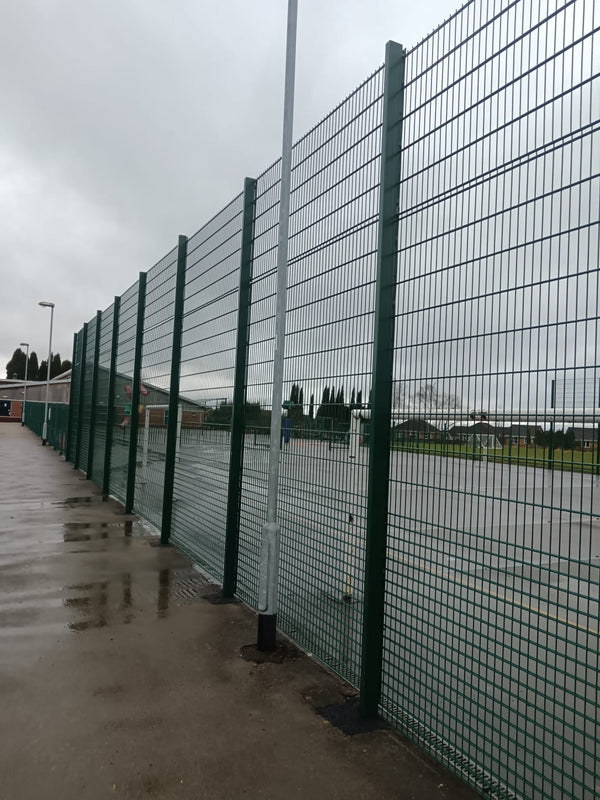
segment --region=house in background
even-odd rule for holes
[[[455,425],[448,430],[449,437],[450,441],[458,443],[472,443],[474,435],[491,436],[497,438],[500,444],[504,444],[505,434],[505,429],[497,427],[487,422],[477,422],[470,425]]]
[[[542,427],[536,424],[512,424],[508,427],[503,429],[505,438],[504,444],[515,446],[525,446],[535,444],[536,440],[536,435],[543,432]]]
[[[417,441],[441,441],[441,432],[438,428],[421,418],[410,418],[393,427],[392,432],[392,442]]]
[[[575,442],[575,449],[582,450],[596,450],[598,446],[598,427],[568,427],[565,432],[565,436],[572,434]]]

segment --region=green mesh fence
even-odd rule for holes
[[[222,580],[225,542],[232,400],[233,393],[241,236],[242,196],[238,197],[188,240],[180,377],[180,422],[175,471],[172,539],[181,549],[191,554],[215,579]],[[203,510],[201,516],[196,512],[200,506]]]
[[[101,322],[99,331],[97,379],[94,414],[93,451],[91,477],[94,482],[102,485],[104,470],[104,463],[107,441],[108,407],[108,393],[110,373],[113,326],[113,304],[101,314]]]
[[[78,455],[79,467],[82,471],[87,472],[91,437],[93,433],[91,429],[91,423],[93,403],[92,391],[94,364],[95,342],[97,324],[95,316],[87,325],[87,333],[85,347],[83,355],[84,359],[83,377],[81,388],[82,393],[79,399],[79,409],[80,417],[78,423]]]
[[[147,273],[143,308],[138,309],[138,282],[118,299],[118,327],[112,331],[113,306],[85,325],[75,338],[68,457],[85,471],[92,446],[92,477],[157,528],[231,593],[257,608],[261,533],[266,516],[271,413],[283,415],[278,514],[281,527],[278,627],[361,690],[361,710],[376,710],[487,798],[590,800],[598,795],[600,508],[599,230],[600,162],[600,20],[593,0],[512,0],[506,3],[471,0],[406,55],[392,44],[381,67],[293,147],[283,408],[271,409],[280,174],[278,161],[188,240],[184,271],[182,242]],[[141,381],[134,454],[130,452],[134,375]]]
[[[598,59],[592,55],[600,18],[592,2],[470,3],[407,55],[397,301],[393,443],[391,470],[382,707],[386,716],[491,797],[592,798],[598,794],[598,519],[597,479],[580,472],[584,463],[592,473],[598,429],[598,199],[600,192],[598,135]],[[587,429],[587,448],[566,440],[569,428]],[[552,447],[552,431],[560,428],[560,447]],[[554,382],[563,389],[551,398]]]
[[[67,448],[67,458],[75,464],[77,464],[77,436],[80,429],[80,378],[82,370],[83,332],[81,329],[74,337],[74,343],[70,390],[69,421]]]
[[[66,450],[68,434],[68,405],[61,403],[48,403],[47,443],[63,455]],[[25,425],[40,438],[42,437],[45,407],[45,402],[27,401],[25,405]]]
[[[127,472],[129,449],[131,409],[131,388],[133,377],[135,342],[137,319],[138,284],[137,282],[121,296],[115,375],[115,395],[113,405],[113,423],[109,489],[111,494],[123,502],[125,501],[127,482]]]
[[[383,75],[381,68],[294,147],[292,171],[284,397],[286,402],[279,505],[281,529],[280,624],[283,630],[349,680],[357,683],[360,667],[366,469],[368,453],[360,446],[358,429],[352,433],[356,446],[350,446],[352,411],[368,400],[372,357],[374,297],[373,286],[376,265]],[[256,404],[256,420],[246,442],[240,530],[243,542],[239,590],[248,602],[255,602],[258,553],[261,529],[265,521],[274,314],[279,182],[279,162],[258,179],[257,193],[252,316],[249,341],[248,404]]]
[[[140,399],[134,507],[159,529],[161,524],[166,446],[166,427],[172,347],[173,314],[176,256],[176,249],[170,252],[149,271],[147,277],[142,348],[141,376],[142,384]]]

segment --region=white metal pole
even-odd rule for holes
[[[287,34],[282,149],[280,205],[277,262],[277,281],[272,401],[267,506],[267,518],[262,530],[259,572],[258,607],[259,614],[257,647],[261,650],[273,650],[275,646],[277,603],[280,527],[277,521],[281,423],[285,343],[288,243],[293,127],[297,13],[297,0],[288,0]]]
[[[21,423],[23,427],[25,424],[26,401],[27,385],[28,371],[29,349],[29,343],[21,343],[21,347],[26,345],[26,360],[24,382],[24,395],[22,411],[22,421]]]
[[[44,417],[42,436],[42,445],[47,445],[47,430],[48,412],[49,386],[51,365],[52,353],[52,340],[53,322],[54,304],[50,304],[51,312],[50,328],[49,339],[49,346],[47,367],[46,390],[45,400]]]

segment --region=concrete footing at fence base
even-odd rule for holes
[[[351,700],[352,690],[294,648],[286,648],[281,659],[253,659],[248,647],[256,638],[256,616],[242,604],[213,605],[203,598],[211,589],[188,560],[174,549],[149,546],[155,539],[137,518],[125,516],[116,501],[103,502],[100,490],[21,425],[0,427],[0,633],[2,657],[0,661],[0,800],[139,798],[223,799],[228,798],[374,798],[473,798],[474,793],[389,729],[345,736],[315,710]]]

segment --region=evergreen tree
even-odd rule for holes
[[[8,379],[15,379],[23,380],[25,375],[26,353],[21,348],[17,348],[14,352],[12,357],[6,365],[6,374]]]
[[[362,390],[358,390],[356,397],[356,403],[359,407],[360,406],[362,405]]]
[[[350,404],[352,408],[353,407],[356,405],[355,388],[353,387],[351,395],[351,400]]]
[[[304,398],[303,387],[300,387],[299,391],[298,402],[300,406],[300,411],[302,416],[304,413],[303,407],[304,405]]]
[[[309,417],[311,420],[314,419],[314,394],[311,394],[310,398],[309,411]]]
[[[35,351],[34,351],[30,353],[27,373],[28,379],[33,381],[38,380],[39,366],[37,355]]]
[[[326,417],[327,415],[330,397],[330,390],[328,386],[325,386],[322,395],[321,403],[317,411],[317,418]]]
[[[61,372],[65,372],[68,370],[72,369],[72,364],[70,360],[66,360],[62,362],[61,367]]]
[[[62,365],[61,358],[59,353],[53,355],[51,362],[50,377],[51,379],[62,373]]]
[[[37,374],[36,380],[41,381],[46,381],[47,373],[47,360],[42,360],[39,367]]]

